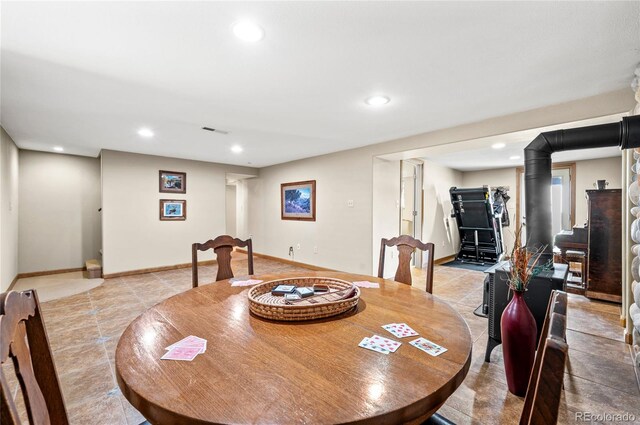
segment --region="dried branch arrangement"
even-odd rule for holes
[[[516,232],[514,244],[509,261],[510,270],[508,284],[511,290],[518,292],[525,292],[532,278],[539,274],[540,272],[549,268],[549,264],[542,265],[538,265],[541,256],[546,246],[544,246],[534,251],[528,250],[526,246],[522,246],[522,241],[521,237],[522,231],[522,225]]]

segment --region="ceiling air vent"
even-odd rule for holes
[[[204,126],[202,129],[208,131],[219,133],[225,135],[229,134],[229,132],[227,131],[222,130]]]

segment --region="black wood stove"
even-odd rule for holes
[[[513,296],[507,285],[509,262],[501,262],[486,271],[487,275],[484,286],[483,309],[488,319],[488,338],[485,358],[485,362],[489,362],[492,350],[501,343],[501,329],[500,324],[502,313]],[[553,269],[542,272],[532,279],[525,294],[524,298],[536,321],[538,332],[538,340],[542,328],[552,290],[565,290],[568,273],[568,266],[564,264],[555,264]]]

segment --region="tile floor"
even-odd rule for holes
[[[120,393],[114,375],[115,348],[119,337],[130,322],[150,306],[191,287],[190,268],[109,279],[102,285],[87,292],[43,303],[42,308],[71,424],[139,424],[145,420]],[[565,378],[565,391],[561,402],[560,423],[576,423],[576,413],[584,411],[599,414],[630,413],[640,419],[640,391],[635,377],[629,345],[623,342],[619,319],[619,306],[569,295],[568,334],[570,353]],[[486,319],[475,316],[472,311],[481,303],[484,273],[447,267],[436,267],[434,278],[434,294],[450,302],[467,321],[474,341],[472,366],[464,382],[439,411],[442,415],[459,424],[518,424],[523,401],[507,392],[500,346],[493,351],[490,364],[483,361],[488,327]],[[255,270],[257,274],[296,271],[303,269],[275,261],[256,259]],[[213,281],[216,273],[215,265],[200,268],[200,282]],[[246,270],[246,260],[235,257],[233,270]],[[11,387],[19,394],[15,378]],[[18,394],[17,405],[23,404]]]

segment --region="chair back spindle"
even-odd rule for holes
[[[206,251],[212,248],[216,256],[218,269],[216,277],[216,281],[228,279],[235,277],[231,266],[231,253],[234,247],[247,248],[248,258],[248,274],[253,276],[254,272],[253,263],[252,240],[248,239],[244,241],[228,235],[222,235],[203,243],[194,243],[192,246],[192,285],[194,288],[198,286],[198,251]]]
[[[387,247],[391,247],[396,246],[399,254],[398,261],[398,265],[394,279],[396,281],[411,285],[412,281],[410,262],[411,262],[411,256],[416,249],[424,251],[427,257],[427,266],[425,271],[426,277],[426,291],[432,294],[433,285],[434,250],[435,246],[433,243],[424,243],[408,235],[403,235],[389,239],[382,238],[381,242],[378,277],[383,278],[384,272],[385,251]]]

